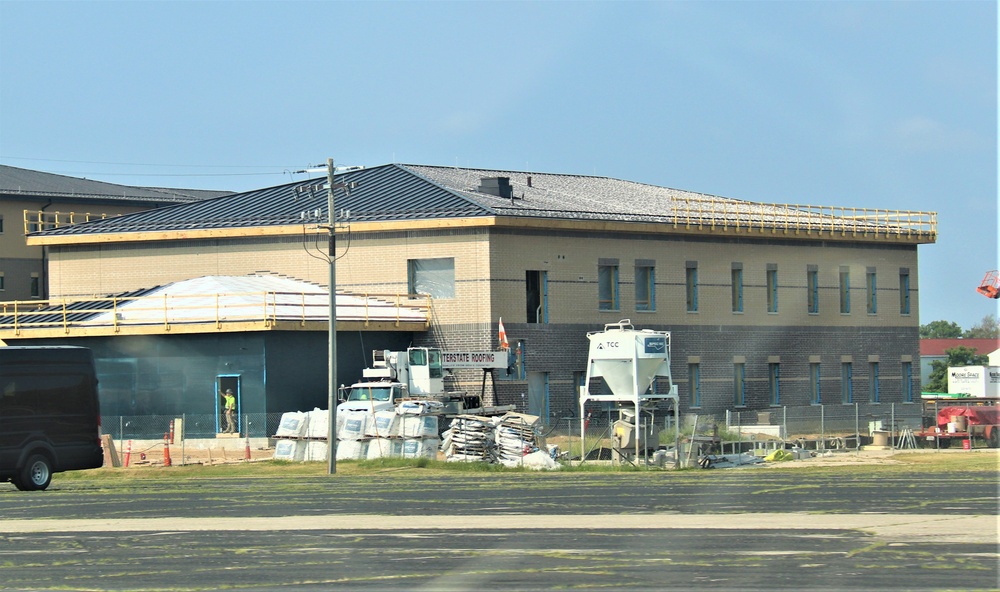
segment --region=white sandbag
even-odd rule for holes
[[[405,438],[424,438],[437,437],[438,433],[438,417],[431,415],[399,415],[399,435]]]
[[[442,442],[436,438],[425,438],[423,439],[407,439],[403,440],[402,451],[403,458],[425,458],[436,459],[438,449]]]
[[[338,427],[337,437],[341,440],[359,440],[366,437],[367,428],[369,423],[372,419],[372,415],[368,412],[354,411],[348,411],[342,414],[338,414],[338,418],[342,415],[344,418],[343,425]]]
[[[282,415],[281,420],[275,434],[276,437],[294,438],[303,437],[306,432],[308,422],[308,418],[307,414],[300,412],[287,412]]]
[[[366,427],[366,435],[379,438],[388,438],[398,435],[397,422],[397,414],[393,409],[386,411],[380,411],[375,413],[372,421],[370,421]]]
[[[307,428],[307,437],[312,438],[327,438],[329,427],[329,411],[316,408],[307,413],[308,417]]]
[[[276,460],[297,461],[302,461],[304,457],[305,451],[304,441],[296,440],[278,440],[275,446],[275,450],[273,458]]]
[[[362,460],[367,458],[369,440],[343,440],[337,442],[336,457],[337,461],[346,460]]]
[[[397,458],[402,456],[402,440],[396,439],[380,438],[376,438],[369,441],[367,455],[367,459],[371,460],[381,458],[390,458],[395,457]]]
[[[327,442],[325,441],[310,440],[305,442],[305,452],[303,461],[326,461],[328,450]]]
[[[444,408],[444,404],[439,401],[427,400],[408,400],[400,403],[396,408],[396,413],[402,415],[406,414],[413,415],[423,415],[428,413],[441,412]]]

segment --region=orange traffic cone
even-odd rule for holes
[[[128,440],[124,458],[124,462],[123,464],[125,468],[129,468],[132,445],[132,440]]]
[[[164,466],[168,467],[172,466],[169,448],[169,433],[165,433],[164,438]]]
[[[251,450],[249,440],[249,436],[247,435],[245,442],[245,455],[244,460],[249,461],[252,459]]]

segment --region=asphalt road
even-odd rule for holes
[[[3,589],[170,590],[256,589],[265,590],[543,590],[575,588],[721,590],[875,590],[990,589],[998,587],[997,480],[988,473],[954,473],[929,479],[919,473],[827,472],[735,470],[652,473],[466,474],[426,477],[391,472],[368,477],[190,479],[175,481],[55,481],[48,491],[26,493],[0,483],[0,585]]]

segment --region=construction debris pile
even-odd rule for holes
[[[539,431],[539,417],[517,413],[507,413],[497,417],[489,417],[473,415],[457,415],[442,436],[441,448],[448,462],[483,462],[514,467],[521,466],[537,469],[557,469],[561,466],[553,459]]]

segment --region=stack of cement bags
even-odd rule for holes
[[[520,466],[550,469],[559,467],[558,463],[548,458],[544,441],[539,431],[541,427],[537,416],[514,413],[508,413],[499,417],[485,417],[469,415],[457,415],[443,435],[442,449],[448,462],[476,462],[499,463],[508,466]]]
[[[374,412],[354,411],[337,414],[338,431],[337,460],[357,460],[387,458],[436,458],[439,441],[438,436],[438,419],[436,415],[424,415],[415,413],[416,409],[411,408],[404,412],[399,409]],[[419,410],[427,411],[430,406],[424,406]]]
[[[494,439],[495,429],[493,418],[470,415],[459,415],[453,419],[448,429],[444,431],[441,447],[448,462],[495,462],[496,456]]]
[[[274,459],[296,461],[326,461],[327,455],[328,411],[318,409],[308,412],[290,412],[283,414],[278,428],[275,434],[276,441]]]

